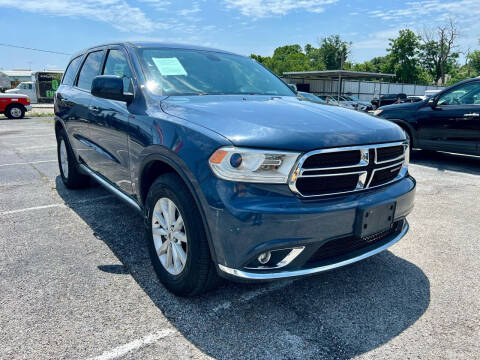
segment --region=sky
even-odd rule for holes
[[[244,55],[256,54],[271,55],[276,47],[288,44],[310,44],[317,46],[320,38],[338,33],[343,39],[353,43],[350,61],[361,62],[385,54],[389,38],[396,36],[399,29],[408,28],[420,32],[445,22],[450,18],[456,20],[460,30],[459,50],[480,49],[478,41],[480,37],[480,0],[420,0],[416,1],[372,0],[367,1],[351,0],[125,0],[0,0],[0,43],[50,50],[70,54],[97,44],[113,41],[153,40],[200,45],[232,51]],[[62,69],[67,66],[69,55],[50,54],[0,46],[0,69]]]

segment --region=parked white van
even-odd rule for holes
[[[37,98],[35,84],[34,82],[20,82],[17,87],[12,89],[6,90],[5,93],[12,94],[21,94],[26,95],[31,99],[31,103],[37,103]]]

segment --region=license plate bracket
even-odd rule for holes
[[[358,237],[365,237],[390,229],[393,223],[394,215],[395,214],[396,202],[390,202],[378,206],[367,208],[361,208],[357,213],[356,230],[355,232]]]

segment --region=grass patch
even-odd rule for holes
[[[31,117],[53,117],[54,115],[54,113],[52,112],[45,112],[39,113],[41,112],[37,112],[33,113],[30,113],[26,114],[26,116]]]

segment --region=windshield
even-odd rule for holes
[[[159,48],[138,48],[139,57],[147,77],[147,88],[155,94],[168,96],[175,95],[207,95],[230,94],[252,94],[282,96],[296,96],[287,85],[251,58],[211,51],[204,51],[185,49]]]

